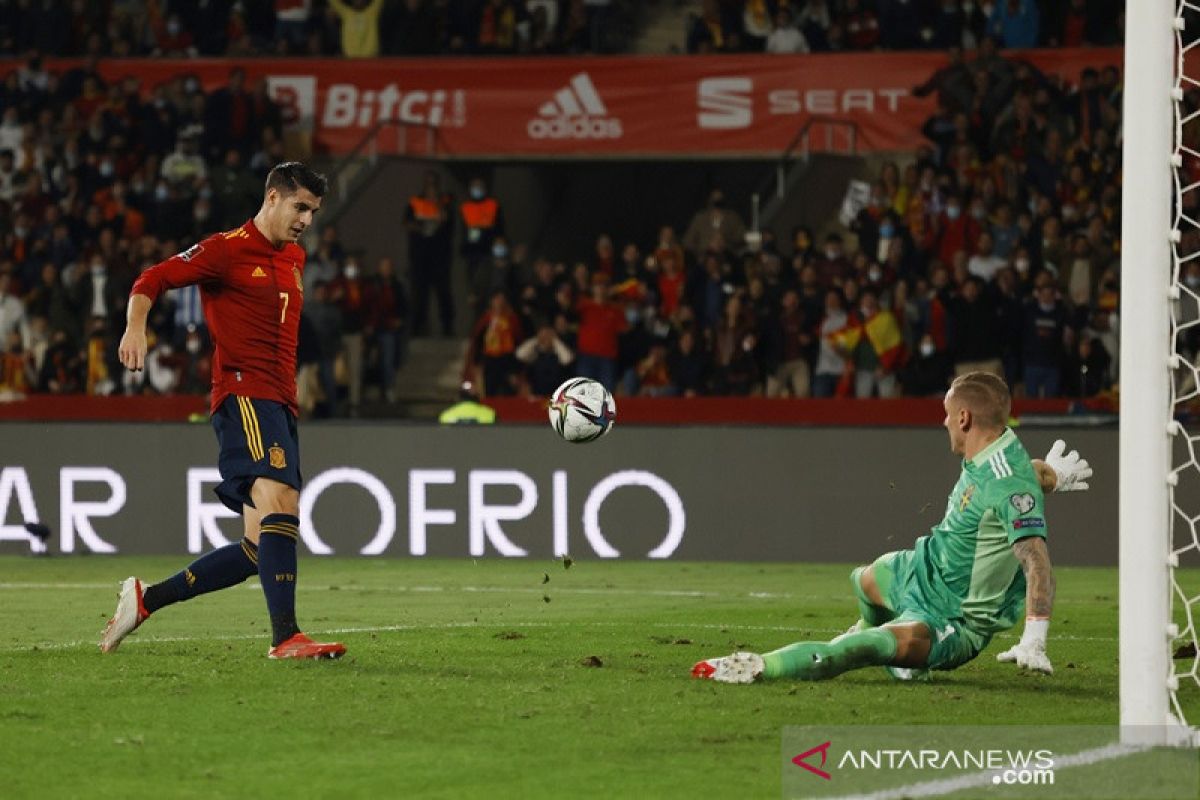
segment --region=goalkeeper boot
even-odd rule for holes
[[[149,615],[143,603],[143,590],[141,581],[132,576],[122,581],[117,608],[113,616],[108,622],[102,634],[100,645],[101,652],[110,653],[117,649],[125,637],[139,626]]]
[[[346,651],[345,646],[339,643],[329,643],[315,642],[303,633],[296,633],[288,639],[271,648],[268,653],[268,659],[333,659],[340,658]]]
[[[760,654],[748,652],[736,652],[729,656],[704,660],[699,662],[693,666],[691,673],[694,678],[714,680],[719,682],[739,684],[752,683],[760,677],[764,669],[764,661]]]

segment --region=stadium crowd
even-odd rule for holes
[[[24,55],[33,50],[47,56],[156,57],[288,55],[318,57],[612,53],[629,51],[644,8],[663,3],[636,3],[631,0],[226,0],[95,3],[78,0],[0,0],[0,55]],[[782,52],[944,49],[956,46],[972,48],[991,35],[1008,48],[1119,44],[1123,36],[1124,0],[704,0],[700,13],[688,16],[683,42],[687,52]]]
[[[923,126],[929,142],[909,164],[884,163],[858,215],[840,231],[765,231],[747,248],[744,222],[717,189],[686,227],[664,225],[655,242],[625,242],[618,231],[598,235],[593,254],[555,264],[504,238],[502,214],[480,235],[460,207],[433,211],[436,223],[409,218],[410,235],[463,239],[474,315],[470,367],[488,394],[546,393],[567,373],[593,374],[625,394],[918,395],[940,393],[952,373],[979,366],[1002,373],[1032,396],[1088,396],[1106,390],[1116,378],[1117,239],[1120,227],[1120,76],[1116,69],[1088,70],[1070,85],[1002,55],[987,36],[976,50],[950,49],[950,61],[915,92],[937,96],[937,111]],[[208,383],[209,343],[196,289],[177,291],[156,307],[151,324],[155,339],[145,374],[121,371],[114,357],[129,287],[140,270],[214,231],[237,226],[257,208],[264,174],[283,159],[281,114],[261,81],[251,87],[235,67],[226,86],[206,94],[187,76],[143,92],[135,78],[107,86],[93,58],[55,75],[35,55],[0,82],[0,393],[203,392]],[[329,414],[360,405],[365,384],[390,400],[406,337],[429,333],[429,295],[439,300],[443,333],[454,327],[440,265],[363,264],[329,227],[310,251],[300,357],[302,400],[310,411],[320,395]],[[59,5],[17,3],[27,16],[8,16],[1,41],[33,14]],[[480,180],[466,202],[491,203]],[[1104,4],[1071,0],[1070,9],[1093,11]],[[1200,264],[1193,264],[1184,279],[1200,287]]]
[[[255,56],[358,57],[395,56],[611,53],[625,50],[637,4],[629,0],[205,0],[201,2],[174,0],[110,3],[58,0],[0,0],[0,55],[25,55],[32,50],[48,56],[145,57],[185,58],[199,56],[251,57]]]
[[[795,53],[830,51],[912,50],[978,46],[985,38],[995,38],[1007,49],[1118,44],[1123,38],[1125,3],[1119,0],[880,0],[705,0],[701,13],[690,18],[686,33],[687,52],[752,52]]]
[[[1030,397],[1088,397],[1110,389],[1117,376],[1117,323],[1120,215],[1120,75],[1116,68],[1085,69],[1076,85],[1064,85],[1023,61],[1008,60],[987,40],[969,59],[952,49],[949,63],[915,91],[937,95],[937,111],[923,126],[928,142],[909,164],[883,163],[865,202],[845,227],[819,235],[800,227],[779,238],[768,229],[747,248],[745,223],[717,189],[681,233],[665,225],[656,242],[617,242],[607,233],[598,236],[592,256],[577,263],[517,262],[504,241],[497,247],[494,266],[476,275],[477,296],[488,299],[475,328],[474,361],[490,394],[546,393],[568,374],[595,376],[620,393],[650,395],[884,396],[940,394],[953,375],[976,369],[993,370]]]

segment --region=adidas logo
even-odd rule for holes
[[[531,139],[617,139],[622,137],[623,131],[620,119],[608,117],[608,110],[587,73],[582,72],[572,77],[569,84],[556,92],[553,99],[541,105],[538,111],[538,116],[527,123],[527,132]]]
[[[256,267],[252,273],[252,277],[258,278],[263,277],[267,277],[267,273],[260,267]]]

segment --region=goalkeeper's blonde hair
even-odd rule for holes
[[[971,371],[955,378],[951,384],[950,389],[955,400],[970,410],[974,418],[984,427],[1002,429],[1006,426],[1010,417],[1011,405],[1011,395],[1008,387],[1004,380],[993,373],[981,371]]]

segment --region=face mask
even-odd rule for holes
[[[639,319],[639,310],[633,307],[630,307],[625,309],[625,316],[627,323],[631,325],[636,323]]]
[[[95,263],[90,266],[90,273],[96,277],[103,277],[106,273],[106,266],[102,263]]]
[[[982,207],[974,207],[971,212],[971,216],[977,220],[983,220],[987,215],[986,209]]]
[[[936,351],[936,346],[931,342],[922,342],[919,347],[921,355],[925,357],[931,357]]]
[[[893,237],[895,233],[895,226],[890,222],[886,222],[880,226],[879,231],[882,238],[888,239]]]
[[[198,196],[202,198],[209,199],[213,196],[213,192],[211,188],[206,186],[199,190]]]
[[[827,260],[837,260],[839,253],[837,249],[832,247],[826,247],[824,250],[824,254]]]
[[[167,186],[163,185],[156,186],[155,197],[159,201],[165,201],[169,195],[169,190]]]
[[[111,161],[102,161],[99,166],[99,174],[103,177],[107,178],[112,177],[115,173],[115,168]]]
[[[948,206],[946,210],[947,217],[951,220],[957,220],[961,215],[961,208],[957,206]]]
[[[868,270],[868,278],[871,283],[877,283],[883,278],[883,274],[881,269],[874,267]]]
[[[192,78],[185,80],[184,88],[186,93],[193,94],[199,90],[199,84],[197,80]]]
[[[1026,258],[1019,258],[1014,261],[1014,266],[1017,271],[1022,274],[1027,273],[1030,267],[1030,261]]]
[[[484,198],[486,193],[483,187],[477,186],[472,186],[469,191],[471,198],[476,200],[480,200]]]
[[[1052,312],[1055,308],[1055,303],[1052,302],[1048,303],[1043,302],[1039,302],[1039,307],[1041,311],[1046,312]]]
[[[345,268],[344,273],[346,278],[352,280],[356,279],[358,275],[358,267],[354,264],[348,264]]]
[[[22,226],[18,226],[13,229],[14,235],[18,238],[24,238],[28,233],[28,229]]]
[[[180,23],[173,21],[167,23],[166,28],[167,31],[170,36],[175,36],[179,34],[180,28]]]
[[[186,342],[186,349],[189,353],[194,355],[199,353],[201,349],[201,343],[199,338],[189,338]]]
[[[502,244],[497,244],[493,246],[492,251],[493,257],[499,259],[506,258],[508,254],[508,247]]]

